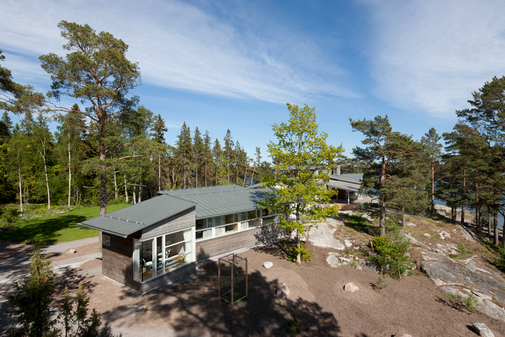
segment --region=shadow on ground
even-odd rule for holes
[[[278,284],[277,280],[269,282],[258,272],[254,272],[249,275],[249,295],[247,300],[231,305],[218,298],[217,263],[210,263],[201,267],[205,271],[205,275],[188,282],[169,289],[156,290],[143,296],[146,311],[138,311],[132,323],[131,310],[115,310],[107,312],[102,315],[103,321],[108,326],[121,321],[125,324],[136,324],[144,321],[163,321],[177,331],[198,334],[203,331],[209,331],[212,336],[289,336],[284,327],[286,320],[291,319],[293,313],[297,316],[303,328],[301,336],[340,336],[341,330],[337,321],[332,313],[324,311],[317,303],[298,298],[294,299],[280,299],[274,294]],[[202,289],[206,290],[202,295]]]

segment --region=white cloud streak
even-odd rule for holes
[[[372,61],[373,76],[377,82],[376,95],[397,107],[413,111],[428,112],[431,116],[446,117],[454,117],[455,110],[469,107],[467,100],[471,98],[471,94],[494,76],[505,76],[505,22],[502,17],[505,12],[505,2],[499,0],[455,1],[426,0],[408,1],[397,0],[395,1],[365,1],[372,13],[372,28],[375,33],[368,56]]]
[[[300,48],[300,40],[306,40],[300,34],[277,26],[271,22],[250,27],[246,11],[235,11],[237,17],[227,16],[217,10],[209,11],[185,2],[167,1],[128,2],[78,1],[59,2],[55,1],[13,1],[5,0],[3,6],[3,19],[0,23],[1,48],[33,56],[54,52],[64,56],[61,46],[65,43],[56,25],[61,20],[74,21],[82,24],[87,23],[97,31],[107,31],[129,43],[129,59],[139,62],[143,82],[163,87],[248,100],[259,100],[278,103],[307,100],[312,97],[328,95],[343,97],[356,97],[360,96],[344,85],[345,71],[329,63],[317,42],[307,43]],[[23,67],[9,57],[5,66],[29,79],[39,80],[40,74],[31,67]]]

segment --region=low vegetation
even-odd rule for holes
[[[0,240],[7,240],[19,243],[30,243],[37,242],[42,245],[51,244],[75,240],[90,237],[97,236],[99,232],[95,230],[80,226],[78,223],[94,217],[99,216],[100,210],[98,206],[79,209],[54,215],[49,215],[39,216],[35,214],[32,218],[25,220],[18,217],[6,228],[0,232]],[[108,211],[114,211],[130,205],[128,204],[116,204],[108,206]]]

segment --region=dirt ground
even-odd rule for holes
[[[158,289],[141,296],[101,277],[82,279],[68,274],[64,283],[74,292],[80,282],[85,285],[91,296],[90,307],[95,308],[102,316],[103,322],[114,331],[114,327],[142,329],[168,328],[204,336],[288,336],[282,325],[295,314],[303,328],[301,336],[389,336],[405,333],[415,336],[477,336],[469,329],[472,324],[478,322],[485,323],[497,337],[504,336],[505,322],[495,320],[482,314],[456,310],[448,305],[447,295],[436,288],[433,282],[421,273],[405,278],[400,281],[386,277],[386,286],[381,292],[373,289],[379,275],[371,272],[357,270],[347,266],[332,269],[326,262],[327,253],[331,250],[314,247],[308,247],[313,254],[313,261],[298,266],[286,260],[276,245],[259,249],[249,250],[239,255],[249,258],[249,298],[232,306],[217,298],[217,264],[211,263],[201,266],[202,276],[168,289]],[[275,297],[275,289],[281,283],[286,283],[292,293],[287,300]],[[359,287],[359,291],[353,293],[345,292],[342,286],[351,281]],[[93,260],[82,266],[83,269],[95,267],[100,264],[101,260]],[[268,270],[261,266],[266,261],[273,261],[274,266]],[[145,306],[139,311],[137,305]]]
[[[31,252],[33,249],[32,245],[19,244],[15,242],[3,240],[0,240],[0,260],[2,260],[13,257]]]

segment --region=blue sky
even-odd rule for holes
[[[46,92],[50,89],[50,78],[41,68],[38,56],[52,52],[64,56],[63,43],[57,23],[62,20],[88,24],[97,31],[107,31],[129,44],[128,58],[139,63],[143,83],[133,92],[141,97],[141,104],[163,117],[169,129],[165,138],[173,145],[184,120],[193,132],[196,127],[221,141],[228,128],[252,158],[256,145],[266,159],[266,144],[274,139],[271,125],[289,119],[285,103],[315,106],[321,130],[329,133],[328,142],[336,146],[343,144],[348,156],[364,137],[352,131],[348,119],[370,119],[378,115],[388,115],[394,130],[409,134],[418,139],[433,126],[440,133],[450,131],[457,121],[455,110],[467,108],[471,93],[493,78],[505,75],[505,22],[502,18],[505,11],[505,1],[432,1],[428,0],[394,1],[369,0],[353,1],[196,1],[52,1],[2,0],[2,19],[0,23],[0,46],[7,59],[1,65],[12,70],[15,82],[33,85],[37,91]],[[66,97],[61,103],[69,107],[75,102]]]

